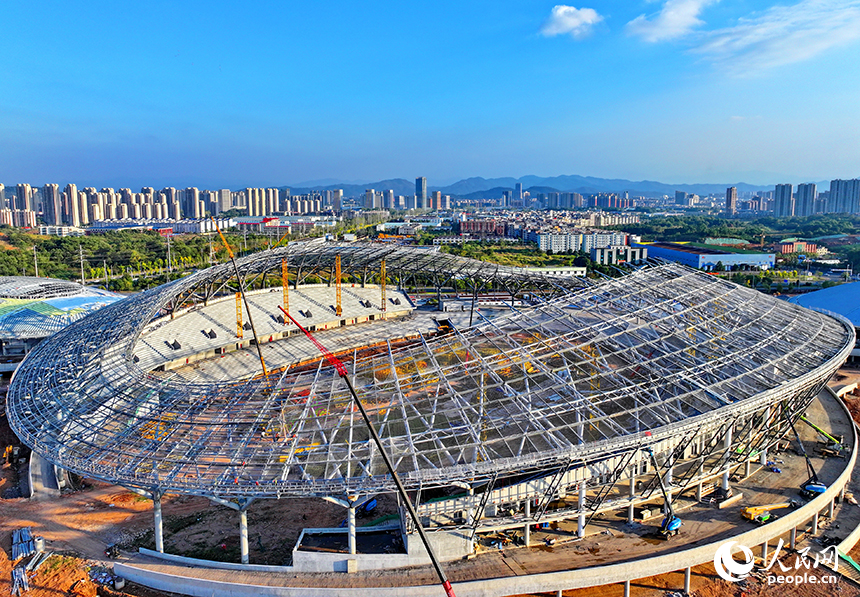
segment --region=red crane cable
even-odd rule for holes
[[[280,305],[277,305],[279,309],[296,325],[324,356],[330,365],[336,369],[339,375],[346,383],[354,402],[358,408],[387,468],[393,479],[400,495],[404,502],[428,554],[445,591],[447,597],[456,597],[450,582],[440,564],[421,524],[420,519],[411,502],[387,454],[383,448],[382,442],[352,384],[344,364],[326,348],[307,330]]]

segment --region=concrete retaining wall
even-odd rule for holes
[[[221,569],[230,570],[253,571],[276,573],[278,572],[287,573],[295,572],[293,568],[288,566],[276,566],[233,563],[198,559],[160,552],[140,547],[139,551],[142,555],[192,567]]]

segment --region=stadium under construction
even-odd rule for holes
[[[527,546],[535,525],[570,520],[581,538],[593,518],[615,512],[632,523],[649,504],[654,505],[682,494],[730,496],[732,474],[764,462],[854,348],[854,327],[841,316],[808,310],[675,263],[644,263],[618,278],[597,281],[544,275],[417,248],[312,242],[269,250],[206,269],[99,310],[36,346],[15,374],[8,395],[9,420],[17,435],[44,458],[68,471],[118,484],[148,496],[154,502],[156,551],[163,551],[160,499],[167,492],[204,496],[238,511],[243,563],[248,563],[247,508],[257,499],[321,497],[342,505],[347,514],[346,537],[344,552],[295,550],[290,570],[305,572],[360,571],[428,564],[428,556],[404,507],[390,526],[400,537],[399,548],[363,554],[355,512],[379,494],[394,492],[395,482],[352,401],[345,380],[284,312],[288,313],[341,361],[438,555],[445,562],[472,556],[488,534],[516,529]],[[472,295],[471,308],[454,314],[437,310],[444,297]],[[510,297],[507,305],[480,309],[482,295]]]

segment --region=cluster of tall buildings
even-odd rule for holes
[[[772,194],[772,214],[778,217],[805,216],[834,213],[860,214],[860,179],[843,180],[836,179],[831,181],[829,191],[818,192],[816,183],[798,184],[795,190],[792,184],[777,184]],[[739,209],[737,187],[729,187],[726,192],[725,212],[730,215],[735,215]],[[746,203],[756,210],[765,211],[766,200],[762,198],[758,199],[754,198],[752,202]],[[676,204],[678,195],[684,193],[678,191],[676,195]]]
[[[195,187],[180,189],[168,187],[158,191],[151,187],[144,187],[138,193],[126,188],[119,189],[86,187],[82,189],[71,183],[62,188],[58,184],[50,183],[38,188],[22,182],[9,194],[4,185],[0,183],[0,223],[18,227],[36,227],[38,217],[48,226],[85,227],[105,220],[163,220],[200,219],[210,215],[218,215],[231,209],[240,209],[250,216],[264,216],[278,213],[287,215],[317,213],[329,210],[340,211],[343,197],[342,190],[327,191],[307,195],[291,196],[289,189],[267,188],[246,188],[236,192],[229,189],[201,190]]]
[[[395,195],[393,189],[378,191],[374,189],[367,189],[365,192],[363,205],[365,209],[376,210],[410,210],[414,209],[419,210],[431,209],[438,210],[446,210],[451,209],[451,200],[449,195],[443,195],[439,190],[428,194],[426,177],[417,177],[415,181],[415,192],[413,196]]]

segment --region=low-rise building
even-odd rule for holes
[[[773,269],[775,262],[775,253],[764,253],[735,249],[731,251],[724,247],[725,250],[719,250],[704,244],[686,243],[652,242],[654,243],[634,243],[633,246],[647,248],[649,257],[654,258],[659,258],[683,264],[695,268],[710,271],[719,269],[720,265],[726,269],[735,269],[739,267],[747,267],[764,270]]]
[[[624,245],[625,246],[613,246],[601,248],[592,248],[590,255],[592,261],[604,265],[612,265],[626,262],[637,261],[647,259],[648,255],[648,249],[640,246],[633,247]]]

